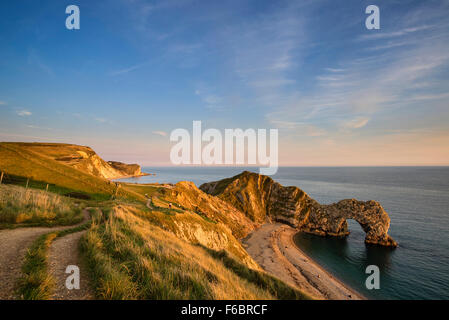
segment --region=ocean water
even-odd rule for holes
[[[328,167],[324,168],[282,167],[273,178],[281,184],[297,186],[321,203],[330,203],[349,198],[355,198],[359,200],[378,200],[391,217],[390,235],[399,243],[399,248],[393,249],[365,245],[363,231],[356,221],[348,220],[350,236],[345,239],[324,238],[300,233],[296,235],[295,241],[304,252],[330,272],[367,297],[374,299],[449,299],[449,167]],[[174,183],[183,180],[192,181],[198,186],[205,182],[213,181],[235,175],[244,170],[259,172],[257,169],[229,168],[178,168],[143,168],[147,172],[153,172],[157,175],[127,179],[126,181],[139,183],[160,182]],[[377,265],[380,270],[380,289],[367,290],[365,286],[366,277],[365,270],[368,265]]]

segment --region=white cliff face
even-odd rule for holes
[[[85,157],[77,163],[72,166],[82,171],[86,171],[87,173],[107,179],[114,179],[122,177],[123,173],[118,171],[111,166],[97,155],[98,154],[95,154]]]
[[[59,155],[54,159],[58,161],[95,176],[107,179],[116,179],[124,177],[142,175],[141,169],[139,165],[135,164],[130,165],[119,162],[115,162],[113,161],[107,162],[95,153],[91,148],[82,146],[70,145],[59,146],[57,145],[49,145],[48,148],[58,150]]]

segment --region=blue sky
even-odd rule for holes
[[[279,128],[280,165],[449,165],[449,0],[414,1],[410,0],[212,1],[176,0],[155,1],[133,0],[93,1],[5,1],[0,3],[0,141],[41,141],[66,142],[92,146],[105,159],[138,162],[145,165],[169,165],[169,133],[176,128],[191,128],[193,120],[202,120],[204,128]],[[65,7],[71,4],[79,5],[81,13],[81,30],[65,29]],[[370,3],[380,7],[381,30],[365,29],[365,9]]]

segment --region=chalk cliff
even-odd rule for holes
[[[115,161],[108,161],[107,163],[113,168],[122,174],[122,176],[140,176],[144,175],[141,170],[141,169],[140,165],[136,164],[126,164],[121,162]]]
[[[94,150],[89,147],[70,144],[52,143],[15,143],[15,145],[26,150],[31,151],[45,157],[53,159],[63,164],[67,165],[94,176],[107,179],[115,179],[128,176],[133,176],[142,175],[140,166],[135,164],[129,165],[123,163],[111,161],[107,162],[100,157]]]
[[[243,212],[254,222],[261,223],[268,221],[279,221],[295,227],[304,232],[312,233],[317,235],[343,237],[349,234],[347,223],[347,219],[352,219],[357,221],[366,233],[365,243],[374,244],[396,248],[397,244],[388,234],[390,219],[387,213],[377,201],[360,201],[353,199],[346,199],[330,205],[321,205],[300,189],[296,187],[284,187],[269,177],[246,171],[234,177],[214,182],[206,183],[200,186],[201,190],[209,194],[216,196],[232,205],[239,210]]]

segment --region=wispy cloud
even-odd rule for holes
[[[428,25],[424,25],[422,26],[407,28],[405,28],[399,31],[391,32],[379,33],[363,35],[358,39],[362,40],[372,40],[379,39],[392,38],[399,37],[411,34],[420,31],[426,30],[432,28],[432,26]]]
[[[320,137],[325,136],[328,134],[327,130],[318,127],[314,125],[308,124],[304,122],[283,121],[277,120],[269,120],[271,124],[275,127],[280,130],[294,130],[300,134],[305,136],[312,137]]]
[[[111,120],[103,117],[97,117],[93,119],[95,120],[95,121],[102,124],[107,124],[111,125],[115,123]]]
[[[383,44],[375,46],[368,46],[365,50],[372,51],[385,50],[399,47],[408,46],[416,44],[416,41],[414,40],[409,40],[407,41],[389,41],[385,44]]]
[[[169,51],[179,54],[179,53],[186,54],[191,54],[202,48],[202,44],[200,43],[179,43],[169,47]]]
[[[297,3],[290,3],[286,6],[280,7],[278,9],[252,19],[246,19],[225,28],[217,35],[223,49],[221,53],[227,56],[229,68],[235,72],[240,85],[245,87],[256,96],[257,103],[263,105],[273,105],[283,95],[285,90],[295,85],[296,79],[290,75],[301,63],[300,50],[305,41],[304,20]]]
[[[33,113],[27,110],[19,110],[16,112],[18,116],[25,117],[33,115],[31,114]]]
[[[28,50],[28,64],[35,66],[39,69],[45,73],[49,75],[54,75],[53,69],[50,67],[38,53],[36,49],[32,48]]]
[[[53,130],[52,128],[44,127],[33,125],[27,125],[25,126],[32,129],[45,130]]]
[[[153,131],[152,133],[156,135],[163,136],[163,137],[167,136],[167,133],[164,131]]]
[[[346,69],[336,68],[325,68],[325,70],[329,72],[336,73],[344,72],[345,70]]]
[[[407,99],[409,101],[416,101],[435,100],[448,99],[449,97],[449,93],[442,93],[438,94],[424,94],[414,95]]]
[[[225,103],[225,98],[220,95],[216,93],[214,89],[204,85],[201,85],[200,88],[195,90],[195,95],[199,97],[204,104],[206,108],[214,110],[220,110],[226,107],[230,107]]]
[[[109,75],[112,76],[116,76],[129,73],[136,70],[140,69],[148,65],[148,62],[146,63],[139,64],[125,68],[110,72]]]
[[[143,39],[155,41],[160,41],[162,42],[181,32],[184,29],[177,24],[173,24],[170,28],[165,28],[162,32],[154,23],[154,16],[157,15],[166,14],[170,9],[177,10],[188,5],[197,0],[165,0],[153,1],[150,3],[146,0],[123,0],[128,10],[132,17],[133,38]]]
[[[342,123],[341,124],[341,128],[345,130],[354,129],[358,129],[363,127],[366,126],[370,119],[369,118],[361,117],[359,118],[357,118],[345,121]]]
[[[325,67],[322,72],[313,79],[318,89],[295,95],[289,100],[285,100],[278,104],[275,111],[267,113],[267,118],[277,121],[303,122],[330,130],[349,132],[355,130],[369,130],[380,123],[374,120],[382,113],[389,112],[400,121],[401,113],[394,110],[402,108],[416,108],[415,104],[426,101],[426,109],[439,105],[432,102],[440,102],[448,98],[449,87],[447,81],[438,81],[449,66],[449,41],[441,41],[449,38],[448,29],[443,27],[444,20],[440,14],[439,18],[434,16],[434,24],[422,24],[415,27],[406,26],[409,22],[407,18],[397,19],[398,26],[403,25],[399,30],[386,33],[378,33],[360,36],[359,40],[372,40],[372,45],[358,47],[346,57],[335,60],[335,67]],[[427,91],[432,87],[432,93]],[[377,51],[384,49],[381,54]],[[373,124],[366,128],[368,123]]]

